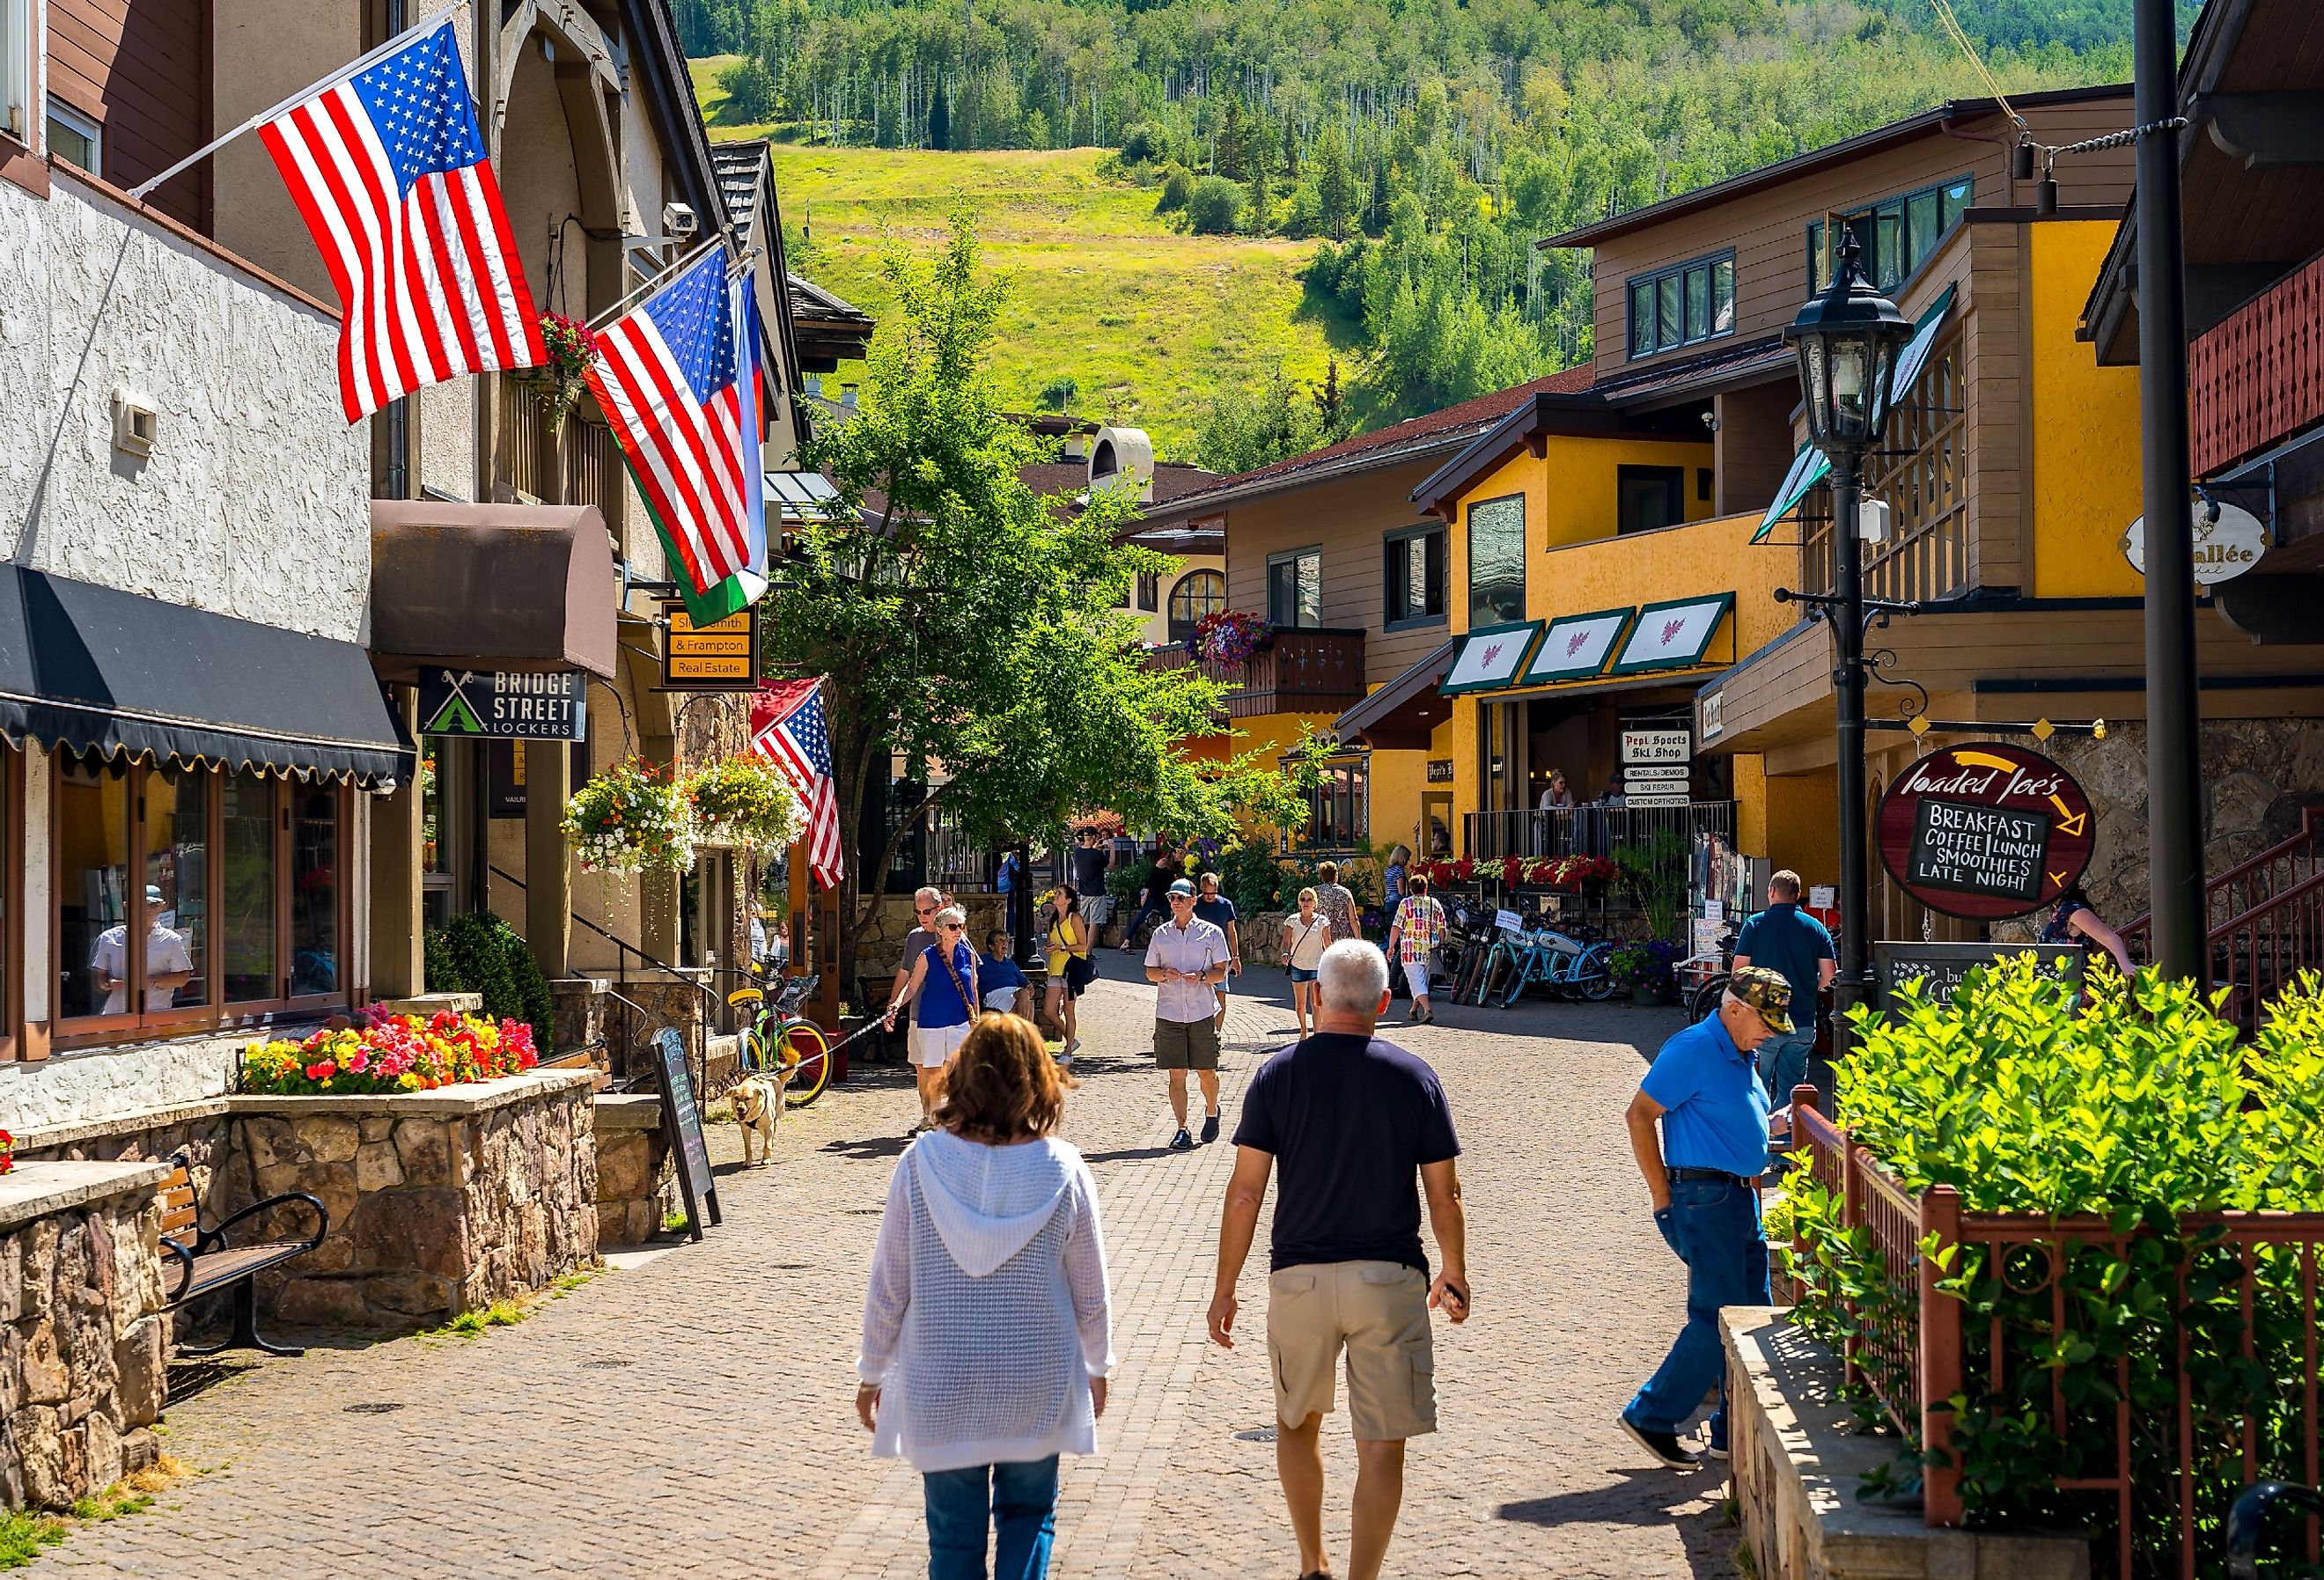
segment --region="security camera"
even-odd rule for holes
[[[664,233],[674,238],[691,238],[698,228],[697,216],[693,208],[685,203],[673,201],[666,204],[662,211],[662,226]]]

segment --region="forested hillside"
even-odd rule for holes
[[[783,125],[790,136],[821,144],[964,150],[1098,145],[1120,151],[1111,174],[1151,188],[1157,206],[1186,228],[1321,240],[1309,285],[1363,327],[1361,381],[1376,420],[1426,409],[1563,365],[1590,354],[1585,258],[1533,248],[1534,239],[1840,138],[1944,99],[1986,92],[1985,79],[1940,23],[1934,0],[676,0],[688,53],[739,53],[723,79],[733,118]],[[1952,0],[1952,8],[1996,79],[2010,91],[2128,79],[2127,0]]]

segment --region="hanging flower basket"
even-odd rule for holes
[[[1262,616],[1246,612],[1222,611],[1203,616],[1185,643],[1186,651],[1195,660],[1238,667],[1266,648],[1271,641],[1271,630]]]
[[[546,419],[549,434],[556,434],[586,386],[586,375],[596,355],[596,337],[585,322],[551,312],[540,314],[540,326],[549,360],[540,368],[533,391]]]
[[[599,773],[576,792],[567,804],[561,826],[587,869],[627,874],[646,871],[691,871],[699,834],[692,801],[672,778],[669,767],[632,756]]]
[[[747,849],[779,849],[798,841],[806,827],[806,810],[789,781],[762,758],[745,754],[706,764],[686,781],[685,790],[690,800],[701,843]]]

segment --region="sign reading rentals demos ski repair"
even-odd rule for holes
[[[2081,877],[2094,845],[2090,808],[2081,788],[2063,768],[2036,753],[2009,744],[1979,741],[1933,752],[1902,772],[1883,799],[1877,829],[1880,855],[1890,875],[1928,910],[1964,919],[1994,920],[2023,915],[2052,902]]]

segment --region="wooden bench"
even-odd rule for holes
[[[271,1354],[294,1356],[304,1354],[302,1348],[280,1346],[265,1341],[255,1332],[255,1274],[315,1249],[329,1233],[328,1212],[318,1198],[307,1193],[284,1193],[256,1203],[208,1230],[201,1230],[187,1158],[182,1152],[173,1159],[174,1171],[162,1185],[163,1219],[160,1246],[180,1263],[180,1279],[166,1302],[173,1309],[196,1298],[233,1285],[235,1289],[234,1326],[228,1337],[218,1344],[181,1350],[186,1356],[206,1356],[235,1347],[255,1349]],[[278,1206],[294,1202],[306,1204],[316,1215],[313,1237],[303,1241],[272,1241],[236,1246],[229,1237],[235,1226]]]

